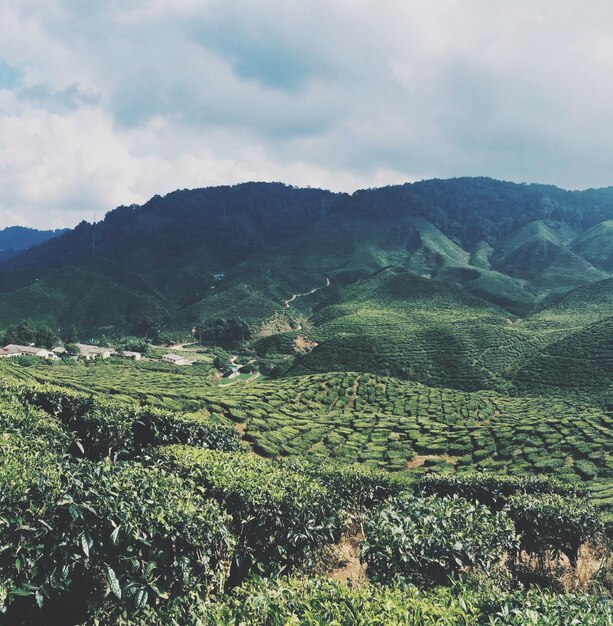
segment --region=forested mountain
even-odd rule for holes
[[[303,328],[317,347],[307,354],[292,354],[292,371],[303,373],[355,368],[356,360],[362,369],[464,388],[507,388],[511,381],[524,381],[528,359],[545,359],[546,346],[609,316],[612,304],[613,188],[570,192],[552,186],[515,184],[484,178],[459,178],[364,190],[351,195],[266,183],[177,191],[151,200],[142,206],[118,207],[97,224],[81,223],[73,230],[0,263],[0,325],[5,326],[27,317],[61,330],[75,326],[85,335],[136,333],[144,318],[171,334],[185,333],[205,320],[244,319],[255,339]],[[561,315],[559,302],[573,302],[573,289],[596,297],[591,316],[574,315],[574,308]],[[271,356],[271,341],[258,344],[261,353]],[[606,342],[611,325],[603,325],[597,335]],[[317,289],[314,293],[284,304],[294,295]],[[574,305],[584,308],[585,300],[578,296]]]
[[[27,249],[68,232],[68,229],[45,230],[40,230],[19,226],[11,226],[0,230],[0,260],[7,259],[18,254]]]

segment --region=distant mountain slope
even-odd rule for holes
[[[613,220],[608,220],[600,223],[586,231],[575,240],[572,245],[573,249],[596,267],[609,272],[613,272]]]
[[[318,310],[310,321],[314,327],[311,336],[320,343],[312,352],[299,359],[293,373],[307,373],[354,369],[403,377],[434,385],[445,384],[462,389],[503,388],[505,370],[512,367],[519,356],[532,349],[532,333],[524,331],[524,326],[513,324],[507,312],[450,284],[421,278],[404,271],[390,269],[340,290],[337,300]]]
[[[19,226],[12,226],[0,230],[0,261],[13,257],[27,249],[68,232],[68,229],[46,230],[40,230]]]
[[[302,372],[357,369],[411,378],[432,384],[474,389],[485,387],[509,390],[512,378],[547,346],[604,318],[595,312],[609,306],[602,293],[613,278],[609,259],[613,238],[613,188],[573,192],[542,185],[521,185],[481,178],[430,181],[343,194],[264,183],[178,191],[151,200],[142,206],[120,207],[95,224],[81,223],[73,230],[0,263],[0,328],[27,316],[63,329],[73,324],[87,336],[132,334],[146,315],[170,333],[184,334],[203,320],[220,317],[243,317],[256,336],[302,328],[319,344],[312,353],[298,358],[291,371]],[[329,282],[329,286],[284,306],[286,300]]]
[[[533,393],[554,393],[582,391],[590,393],[590,399],[595,403],[599,397],[609,403],[613,403],[613,315],[607,318],[568,334],[559,340],[551,343],[541,350],[523,365],[515,377],[519,389]]]

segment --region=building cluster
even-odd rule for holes
[[[62,346],[58,346],[52,350],[31,346],[12,344],[0,348],[0,358],[5,357],[34,356],[51,360],[55,360],[67,353],[66,348]],[[122,351],[118,352],[110,348],[78,343],[74,344],[78,349],[78,354],[73,356],[73,358],[81,358],[85,360],[106,359],[115,356],[139,361],[142,357],[141,353],[129,351]]]
[[[78,354],[71,357],[75,359],[80,358],[84,360],[90,361],[98,359],[107,359],[113,356],[133,360],[140,360],[142,357],[141,353],[134,351],[116,351],[111,348],[79,343],[75,344],[78,349]],[[25,356],[34,356],[51,360],[56,360],[66,353],[66,348],[61,346],[57,347],[52,350],[31,346],[13,344],[9,344],[0,349],[0,358],[5,358]],[[192,365],[193,362],[182,356],[174,354],[166,354],[161,357],[162,361],[176,365]]]

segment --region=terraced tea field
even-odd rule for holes
[[[145,403],[212,414],[235,423],[257,454],[272,457],[332,458],[342,462],[359,462],[396,471],[410,469],[419,473],[431,468],[444,471],[462,471],[477,467],[494,471],[551,474],[572,481],[587,483],[598,505],[613,506],[613,414],[599,406],[568,396],[512,397],[491,391],[471,392],[428,386],[391,377],[342,372],[291,377],[217,387],[210,370],[169,366],[157,363],[108,362],[89,364],[57,364],[50,366],[26,367],[2,364],[10,373],[79,389],[135,397]]]
[[[321,373],[333,370],[360,371],[396,376],[434,386],[452,387],[471,391],[485,388],[507,392],[515,389],[513,379],[523,366],[550,344],[557,342],[583,326],[580,320],[593,318],[573,314],[573,310],[562,309],[554,313],[523,320],[443,283],[388,270],[341,291],[342,302],[322,308],[311,320],[311,335],[319,344],[311,353],[299,359],[293,370],[295,374]]]
[[[395,470],[434,467],[440,470],[461,471],[476,467],[513,473],[535,473],[553,474],[568,480],[586,482],[600,505],[613,504],[613,415],[595,406],[567,399],[523,397],[513,398],[486,391],[469,393],[450,389],[432,388],[419,384],[365,374],[338,373],[325,375],[313,375],[226,389],[221,393],[215,389],[206,390],[202,396],[211,412],[218,413],[245,425],[244,436],[258,453],[268,456],[298,456],[316,458],[332,458],[346,462],[359,462]]]
[[[137,397],[141,402],[178,409],[198,408],[203,390],[216,384],[211,367],[205,364],[189,367],[184,367],[158,362],[140,362],[108,360],[94,363],[58,363],[24,367],[10,363],[0,363],[1,369],[12,376],[67,386],[86,392],[101,392],[121,396]]]

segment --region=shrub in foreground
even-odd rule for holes
[[[551,551],[555,554],[563,553],[567,556],[572,567],[576,567],[580,547],[587,542],[596,542],[602,537],[604,528],[597,512],[585,499],[552,494],[535,496],[517,495],[509,499],[507,511],[521,537],[521,548],[527,552],[544,556],[547,551]]]
[[[0,543],[0,593],[3,607],[7,612],[7,624],[34,623],[44,618],[51,623],[61,615],[67,623],[71,614],[85,613],[88,606],[97,606],[108,593],[112,601],[133,610],[148,604],[155,605],[165,598],[186,593],[189,589],[198,589],[201,593],[220,592],[227,578],[234,540],[227,525],[228,519],[215,502],[206,499],[190,483],[159,469],[128,465],[93,464],[86,462],[67,464],[50,455],[13,446],[10,457],[3,458],[0,467]]]
[[[417,497],[408,496],[391,500],[372,515],[365,525],[365,539],[361,547],[362,558],[367,564],[367,575],[372,581],[390,584],[446,584],[453,575],[466,570],[476,570],[489,571],[504,553],[515,548],[517,540],[513,523],[504,512],[492,513],[487,507],[459,498]]]
[[[426,592],[415,587],[385,587],[369,584],[355,588],[339,582],[315,577],[311,578],[282,578],[250,581],[219,600],[209,601],[194,594],[176,600],[162,611],[155,611],[147,607],[139,614],[132,617],[115,609],[100,611],[86,626],[149,626],[153,624],[168,626],[466,626],[593,626],[610,626],[613,618],[612,604],[609,599],[577,594],[557,594],[535,590],[510,594],[488,591],[483,594],[457,584],[453,589],[439,588]]]
[[[298,473],[285,468],[280,464],[251,455],[204,450],[187,446],[171,446],[158,449],[157,454],[172,471],[194,481],[205,494],[216,499],[232,515],[234,532],[240,538],[233,578],[235,582],[252,570],[262,573],[275,573],[288,568],[312,563],[325,545],[339,539],[342,523],[342,517],[325,487]]]

